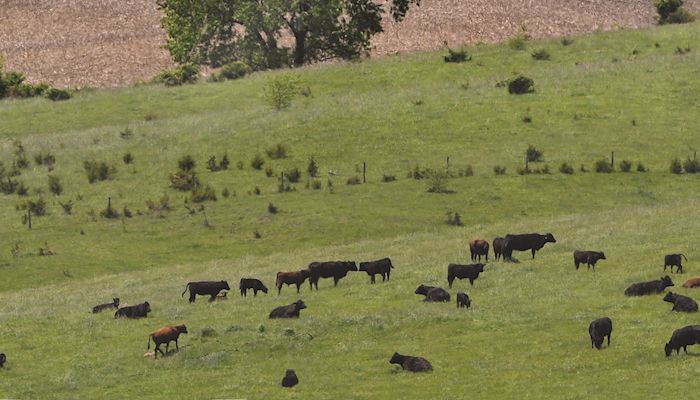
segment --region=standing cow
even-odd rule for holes
[[[276,286],[278,289],[278,295],[282,294],[281,293],[281,289],[284,284],[289,285],[296,284],[297,292],[298,293],[300,292],[300,288],[303,283],[309,276],[310,271],[307,269],[303,270],[286,272],[278,272],[276,276]]]
[[[677,273],[682,273],[683,270],[681,257],[687,261],[686,255],[681,254],[671,254],[665,255],[664,268],[664,272],[669,265],[672,273],[673,273],[673,267],[676,266],[677,268]]]
[[[607,343],[609,348],[610,343],[612,328],[612,323],[611,319],[607,317],[602,317],[604,318],[597,319],[591,322],[589,326],[589,333],[591,341],[591,346],[601,350],[604,339],[607,335]]]
[[[187,334],[188,332],[185,325],[179,325],[177,326],[167,326],[154,332],[149,335],[147,349],[150,349],[150,342],[153,340],[155,347],[154,353],[156,360],[158,352],[165,356],[168,351],[170,341],[175,341],[176,347],[179,351],[178,339],[180,334]],[[164,343],[166,344],[166,353],[165,353],[160,349],[160,345]]]
[[[667,357],[671,355],[672,351],[676,349],[677,355],[682,347],[687,355],[687,346],[700,343],[700,325],[689,325],[674,331],[671,338],[668,343],[665,344],[665,354]]]
[[[326,262],[313,262],[309,264],[309,280],[312,290],[315,286],[318,291],[318,282],[320,278],[333,278],[334,282],[334,286],[337,286],[339,280],[346,276],[348,272],[354,271],[358,271],[356,263],[352,261],[330,261]]]
[[[494,258],[498,261],[502,256],[506,239],[502,237],[497,237],[493,240],[493,244]]]
[[[448,274],[447,278],[450,289],[452,287],[453,282],[456,278],[461,279],[469,279],[471,285],[473,286],[474,281],[478,278],[480,273],[484,271],[484,264],[478,263],[474,264],[465,265],[457,264],[448,264]]]
[[[381,274],[382,278],[382,282],[390,278],[391,269],[394,268],[389,258],[384,258],[379,260],[366,262],[360,262],[359,271],[364,271],[370,276],[372,285],[375,283],[375,274]]]
[[[543,235],[535,233],[529,234],[510,234],[506,235],[503,253],[504,259],[512,261],[512,255],[513,251],[524,251],[531,250],[532,256],[534,260],[536,251],[542,249],[546,243],[556,243],[554,236],[550,233]]]
[[[469,241],[469,245],[471,256],[471,261],[477,261],[477,256],[480,263],[481,256],[484,255],[487,262],[488,261],[489,243],[485,240],[478,239],[474,239]]]
[[[595,266],[598,260],[607,260],[603,252],[593,251],[584,251],[576,250],[573,254],[575,267],[578,271],[580,263],[586,263],[589,270],[592,266],[595,272]]]
[[[194,303],[197,295],[210,295],[209,303],[215,301],[218,294],[223,290],[231,290],[227,282],[223,280],[221,281],[206,281],[190,282],[186,285],[185,289],[182,294],[181,297],[189,290],[190,292],[189,303]]]
[[[260,291],[264,292],[266,294],[268,293],[268,289],[259,279],[247,278],[241,278],[239,285],[240,294],[247,297],[247,291],[251,288],[254,292],[254,297],[257,296],[257,292]]]

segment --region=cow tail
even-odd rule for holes
[[[688,261],[685,255],[683,254],[679,254],[687,261]]]
[[[185,288],[185,289],[182,294],[181,296],[182,298],[187,291],[189,287],[190,283],[188,283]]]
[[[280,279],[280,272],[278,272],[276,276],[276,287],[280,288],[282,285],[282,283]]]
[[[150,334],[148,338],[147,349],[150,349],[150,345],[151,339],[153,336],[153,334]]]

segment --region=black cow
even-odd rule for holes
[[[700,325],[689,325],[674,331],[669,342],[665,344],[665,353],[667,357],[671,355],[672,351],[675,349],[678,355],[681,347],[682,347],[687,355],[687,346],[700,343]]]
[[[574,258],[574,262],[576,270],[578,270],[581,263],[586,263],[589,270],[593,266],[593,271],[595,271],[595,266],[598,260],[607,260],[603,252],[593,251],[584,251],[576,250],[573,254]]]
[[[254,292],[254,296],[257,296],[257,292],[260,291],[264,292],[266,294],[268,293],[268,289],[260,280],[252,278],[241,278],[239,286],[241,296],[247,296],[247,290],[252,288]]]
[[[278,307],[272,310],[269,316],[270,319],[279,318],[298,318],[300,314],[300,310],[307,308],[302,300],[298,300],[298,301],[289,305],[283,306]]]
[[[469,308],[471,303],[470,299],[466,293],[459,291],[456,296],[457,300],[457,308]]]
[[[0,353],[0,368],[4,368],[4,365],[6,361],[6,355],[4,353]]]
[[[612,328],[612,323],[611,319],[607,317],[602,317],[604,318],[597,319],[591,322],[589,326],[589,333],[591,341],[591,346],[601,350],[605,336],[607,336],[607,343],[609,348],[610,343]]]
[[[441,288],[424,285],[420,285],[414,293],[416,294],[425,295],[424,301],[431,302],[450,302],[450,296],[448,292]]]
[[[312,290],[314,285],[318,291],[318,282],[320,278],[334,278],[334,286],[337,286],[339,280],[346,276],[348,272],[354,271],[358,271],[356,263],[352,261],[330,261],[326,262],[314,262],[310,263],[308,268],[310,272],[309,276],[309,280]]]
[[[284,387],[292,387],[296,385],[299,381],[297,375],[296,375],[294,370],[290,369],[287,369],[284,377],[282,380],[281,385]]]
[[[494,257],[497,261],[498,260],[500,259],[503,253],[505,242],[506,239],[502,237],[496,237],[493,241],[493,245]]]
[[[471,286],[478,277],[480,273],[484,271],[484,264],[477,263],[477,264],[462,265],[460,264],[448,264],[448,274],[447,278],[450,288],[452,288],[453,281],[457,278],[461,280],[466,278],[469,279]]]
[[[281,289],[284,284],[289,285],[295,284],[297,289],[297,293],[300,293],[300,288],[303,283],[309,276],[310,271],[307,269],[298,271],[282,272],[278,272],[276,276],[276,286],[278,289],[278,295],[282,294],[281,293]]]
[[[432,366],[429,361],[424,358],[420,357],[400,355],[399,353],[395,352],[390,361],[388,361],[392,364],[397,364],[401,365],[402,369],[412,372],[421,372],[432,371]]]
[[[207,281],[189,282],[186,286],[181,296],[182,297],[187,292],[188,288],[190,292],[189,303],[194,303],[197,295],[209,295],[210,297],[209,302],[212,302],[216,300],[217,294],[223,290],[231,290],[227,282],[223,280],[221,281]]]
[[[671,254],[665,255],[664,262],[664,272],[669,265],[672,273],[673,273],[673,266],[677,266],[677,273],[682,273],[683,269],[681,256],[687,261],[686,255],[681,254]]]
[[[663,299],[664,301],[675,304],[673,306],[672,311],[683,312],[698,312],[698,305],[693,299],[689,297],[668,292]]]
[[[666,287],[674,286],[674,285],[670,277],[667,275],[660,279],[652,281],[637,283],[633,284],[626,289],[624,293],[627,296],[640,296],[653,294],[660,293],[664,291]]]
[[[375,282],[375,274],[381,274],[382,278],[382,282],[390,278],[391,269],[394,268],[389,258],[384,258],[379,260],[364,262],[360,262],[359,271],[363,271],[367,273],[371,278],[371,283],[374,284]]]
[[[146,302],[136,305],[132,306],[128,306],[120,308],[115,312],[114,318],[124,317],[129,318],[137,319],[138,318],[143,318],[147,317],[148,312],[151,312],[150,304],[146,300]]]
[[[521,251],[531,250],[532,256],[534,260],[536,251],[542,249],[546,243],[557,243],[551,232],[544,235],[533,233],[530,234],[510,234],[506,235],[503,250],[504,259],[512,261],[512,253],[514,250]]]
[[[477,261],[477,256],[479,262],[481,257],[484,254],[487,262],[488,262],[489,243],[485,240],[478,239],[474,239],[469,241],[469,245],[471,257],[471,261]]]
[[[92,308],[92,313],[98,313],[110,308],[114,308],[118,309],[120,301],[120,299],[118,298],[113,298],[113,302],[111,303],[100,304]]]

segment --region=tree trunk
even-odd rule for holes
[[[295,39],[294,60],[294,67],[300,67],[304,64],[306,51],[305,47],[305,43],[307,31],[303,29],[302,31],[294,32]]]

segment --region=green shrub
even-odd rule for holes
[[[271,214],[275,214],[279,211],[277,207],[272,204],[274,203],[269,203],[267,208],[269,213]]]
[[[534,86],[534,81],[530,78],[526,77],[522,75],[518,75],[518,76],[512,79],[508,83],[508,90],[510,94],[524,94],[531,93],[535,91]]]
[[[447,224],[453,226],[462,226],[463,224],[461,220],[461,217],[459,213],[453,213],[451,210],[447,212]]]
[[[447,63],[460,63],[472,60],[471,57],[464,49],[456,50],[458,51],[453,50],[448,47],[448,55],[444,56],[444,61]]]
[[[58,202],[60,203],[58,204],[62,207],[64,215],[70,215],[72,214],[73,202],[70,200],[65,203]]]
[[[505,175],[506,173],[506,167],[497,165],[498,166],[494,166],[493,170],[494,170],[495,175]]]
[[[313,180],[311,183],[311,188],[315,190],[319,190],[322,188],[322,184],[320,180]]]
[[[279,159],[286,158],[287,156],[288,148],[285,144],[279,143],[278,144],[265,150],[266,153],[270,159]]]
[[[431,172],[431,170],[426,168],[421,168],[417,163],[416,165],[413,169],[409,171],[407,177],[412,179],[419,180],[428,178]]]
[[[48,185],[50,192],[54,194],[55,195],[59,195],[61,194],[63,189],[60,180],[57,176],[52,175],[48,175]]]
[[[295,167],[291,169],[290,169],[285,172],[285,176],[289,182],[295,183],[299,182],[300,178],[301,178],[301,174],[300,170],[296,167]]]
[[[49,88],[44,92],[44,96],[50,100],[55,101],[69,100],[72,96],[70,92],[66,90],[62,89],[53,88]]]
[[[42,198],[35,200],[26,200],[20,208],[23,210],[30,210],[33,216],[44,216],[47,210],[46,205],[46,201]]]
[[[695,174],[696,173],[700,173],[700,161],[696,159],[687,158],[683,163],[683,170],[687,173]]]
[[[599,173],[609,173],[613,172],[613,168],[608,160],[604,159],[602,159],[595,162],[595,171]]]
[[[637,169],[636,167],[637,172],[647,172],[647,169],[641,162],[637,164]]]
[[[559,170],[562,174],[568,174],[570,175],[574,173],[574,168],[570,165],[567,163],[565,162],[560,165]]]
[[[448,176],[445,172],[441,171],[431,171],[428,180],[428,185],[427,192],[434,193],[453,193],[453,191],[447,188],[446,185]]]
[[[655,6],[659,15],[659,24],[684,23],[693,22],[695,18],[692,14],[686,11],[683,7],[684,1],[682,0],[655,0]]]
[[[222,196],[225,198],[229,198],[230,196],[230,192],[228,188],[224,188],[222,191]]]
[[[543,152],[531,145],[529,145],[526,151],[526,157],[527,161],[532,162],[537,162],[542,161],[543,153]]]
[[[632,167],[632,162],[627,160],[624,160],[620,163],[619,167],[621,172],[630,172]]]
[[[540,61],[550,60],[551,57],[549,52],[545,49],[540,49],[531,53],[532,58],[536,60],[542,60]]]
[[[682,172],[682,166],[681,162],[678,158],[674,158],[671,162],[670,169],[671,172],[675,174],[681,174]]]
[[[263,165],[264,165],[265,161],[259,154],[256,154],[251,161],[251,167],[255,169],[256,170],[261,170]]]
[[[18,142],[15,149],[14,156],[15,154],[14,162],[14,166],[18,169],[24,169],[28,167],[30,163],[25,150],[22,144]]]
[[[267,166],[265,170],[265,173],[267,177],[272,177],[274,175],[274,171],[272,167],[271,166]]]
[[[250,68],[246,63],[239,61],[235,61],[225,65],[221,68],[217,74],[218,80],[233,80],[238,79],[243,77],[247,74],[251,72]]]
[[[307,172],[308,172],[310,177],[314,177],[314,178],[318,176],[318,166],[313,156],[311,156],[308,163]]]
[[[129,152],[125,154],[124,153],[123,160],[124,164],[132,164],[134,160],[134,159],[133,155]]]
[[[396,179],[395,175],[388,175],[384,174],[382,178],[382,182],[391,182],[396,181]]]
[[[565,36],[561,38],[560,43],[564,46],[569,46],[573,44],[575,42],[570,37],[566,36]]]
[[[102,181],[106,180],[111,179],[116,172],[116,168],[113,166],[109,166],[104,162],[99,162],[92,160],[83,162],[84,168],[86,172],[89,183],[93,183],[97,181]]]
[[[199,68],[195,64],[191,64],[183,64],[174,69],[169,69],[161,71],[154,79],[154,82],[158,83],[162,83],[166,86],[177,86],[188,83],[195,83],[197,80],[199,72]]]
[[[28,195],[28,187],[25,186],[23,182],[19,182],[16,187],[16,193],[20,196],[24,196]]]
[[[525,50],[527,46],[527,41],[529,40],[529,36],[525,28],[521,27],[518,33],[508,41],[508,45],[511,49],[516,50]]]
[[[200,182],[196,174],[192,171],[187,171],[179,170],[170,176],[171,187],[178,190],[183,191],[188,191],[192,190],[196,187],[200,186]]]
[[[213,188],[213,187],[207,184],[206,186],[199,185],[191,191],[190,201],[194,203],[200,203],[206,201],[217,201],[217,197]]]
[[[286,109],[290,106],[293,99],[299,92],[299,84],[297,78],[287,75],[279,75],[268,81],[264,88],[264,95],[269,104],[278,110]]]
[[[186,172],[190,172],[190,171],[194,170],[196,164],[195,163],[194,159],[189,155],[185,155],[179,160],[178,161],[178,167],[181,171]]]
[[[120,213],[114,208],[112,207],[111,202],[112,201],[108,201],[108,204],[106,208],[100,212],[100,216],[104,218],[111,219],[116,219],[120,217]]]

